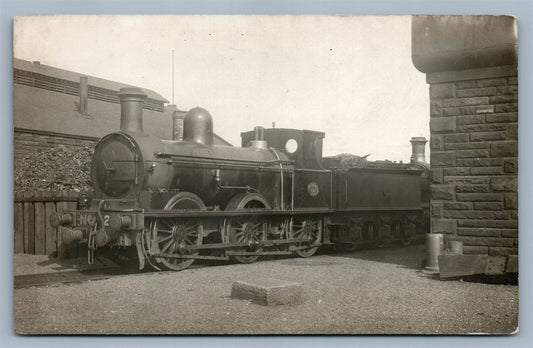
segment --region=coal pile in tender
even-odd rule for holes
[[[60,191],[71,190],[86,194],[92,190],[90,183],[90,171],[91,161],[94,149],[89,147],[80,147],[75,149],[59,146],[60,147],[47,148],[31,154],[19,161],[15,161],[14,176],[14,188],[15,194],[30,191]]]
[[[359,156],[351,154],[346,153],[342,153],[337,155],[328,157],[324,157],[323,162],[324,167],[329,168],[349,169],[350,168],[363,168],[368,167],[368,163],[367,158],[370,155],[363,156]]]

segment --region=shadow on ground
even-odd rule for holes
[[[329,253],[330,256],[337,257],[345,257],[357,259],[384,263],[393,264],[406,268],[419,270],[423,269],[425,257],[425,245],[422,244],[408,246],[388,245],[382,248],[370,247],[361,247],[349,252],[339,252]]]

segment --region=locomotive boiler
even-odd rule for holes
[[[162,140],[144,133],[142,121],[142,105],[146,96],[141,89],[126,88],[120,90],[121,114],[120,131],[105,136],[96,144],[91,169],[91,178],[94,194],[88,209],[59,212],[51,217],[51,225],[60,227],[63,243],[87,242],[90,263],[95,251],[100,248],[114,251],[118,255],[126,255],[134,249],[141,269],[147,263],[157,269],[182,270],[197,259],[222,260],[232,259],[244,263],[253,262],[263,255],[296,255],[306,257],[313,255],[321,245],[334,244],[339,246],[370,242],[379,243],[398,240],[406,244],[415,236],[417,224],[423,219],[422,176],[428,168],[418,165],[350,169],[324,168],[322,154],[323,132],[304,130],[255,127],[253,131],[241,133],[242,147],[215,145],[213,139],[213,119],[207,111],[199,107],[191,109],[183,120],[183,140]]]

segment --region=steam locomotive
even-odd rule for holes
[[[183,121],[183,141],[163,140],[144,134],[141,111],[146,94],[138,88],[123,88],[118,94],[121,105],[121,131],[106,135],[96,144],[91,169],[91,178],[94,194],[87,209],[59,212],[51,216],[51,225],[61,228],[62,243],[87,242],[89,263],[93,262],[94,250],[107,248],[121,256],[133,251],[142,270],[147,264],[158,270],[182,270],[198,259],[211,260],[235,260],[242,263],[250,263],[265,255],[286,255],[311,256],[323,245],[347,247],[363,243],[399,242],[408,245],[427,221],[428,169],[423,157],[424,140],[418,142],[418,154],[414,154],[410,164],[375,164],[360,168],[324,168],[322,152],[324,132],[305,130],[255,127],[253,131],[241,133],[242,147],[214,145],[212,116],[199,106],[189,111]]]

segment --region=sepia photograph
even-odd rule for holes
[[[20,335],[510,335],[519,333],[518,240],[518,20],[510,15],[26,15],[13,18],[13,295],[14,331]]]

